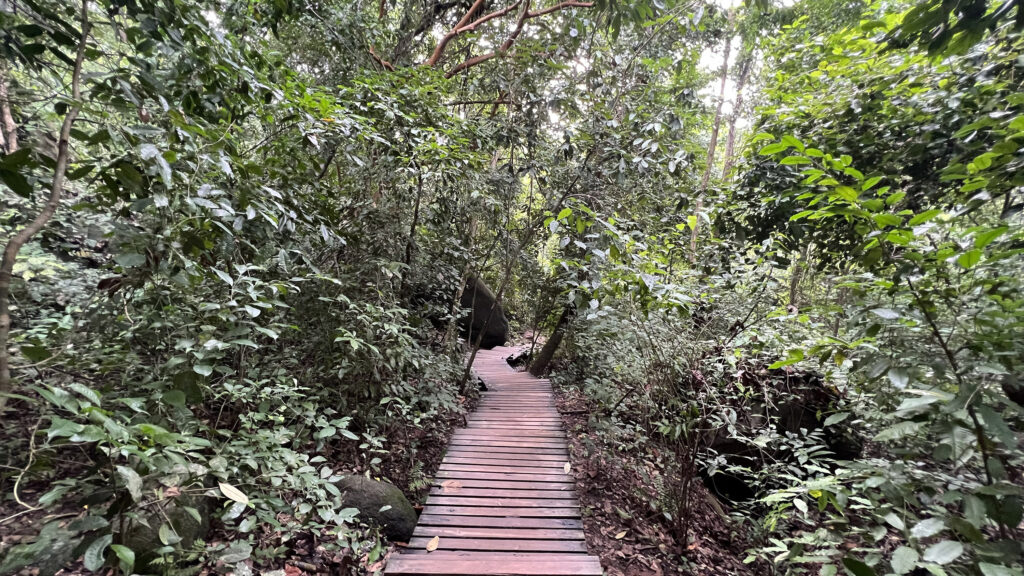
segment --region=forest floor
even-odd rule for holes
[[[587,543],[592,553],[599,555],[609,576],[630,576],[676,574],[699,576],[752,576],[759,573],[755,566],[743,563],[746,547],[741,529],[734,526],[732,520],[715,510],[714,497],[698,481],[691,485],[691,536],[684,546],[673,536],[671,523],[653,504],[663,499],[659,472],[642,453],[634,451],[617,451],[605,444],[590,424],[590,415],[585,398],[576,390],[556,388],[556,402],[568,432],[571,464],[575,474],[582,506]]]

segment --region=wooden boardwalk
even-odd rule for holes
[[[473,369],[487,386],[478,409],[469,418],[467,427],[456,431],[431,488],[429,498],[407,549],[389,560],[385,575],[524,575],[547,576],[566,575],[601,576],[602,570],[598,558],[587,553],[578,499],[568,468],[568,451],[560,417],[555,407],[550,382],[511,370],[505,359],[514,351],[509,348],[479,351]],[[436,536],[437,550],[428,553],[427,548]]]

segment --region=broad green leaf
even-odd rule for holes
[[[100,536],[89,545],[84,554],[83,559],[83,564],[86,569],[95,572],[99,570],[105,563],[105,552],[112,542],[113,538],[111,534],[105,534]]]
[[[973,249],[961,254],[957,259],[957,263],[964,269],[970,269],[980,262],[982,254],[981,250],[977,249]]]
[[[790,147],[784,143],[773,143],[775,144],[770,144],[763,147],[759,150],[759,155],[765,156],[777,154],[778,153],[786,150]]]
[[[244,505],[249,503],[248,497],[241,491],[230,484],[225,482],[219,482],[218,485],[222,494],[229,499]]]
[[[928,547],[923,554],[923,559],[929,562],[933,562],[937,564],[944,565],[951,563],[962,555],[964,551],[963,545],[958,542],[950,540],[943,540]]]
[[[823,427],[828,427],[839,423],[847,419],[851,415],[847,412],[840,412],[831,415],[826,418],[823,424]]]
[[[906,574],[916,567],[919,557],[918,552],[912,548],[906,546],[902,546],[893,553],[891,561],[891,566],[894,573],[899,575]]]
[[[843,565],[855,576],[876,576],[875,571],[868,565],[861,561],[851,557],[844,557],[842,560]]]
[[[813,162],[811,160],[805,157],[801,156],[789,156],[780,161],[780,165],[793,165],[810,164]]]
[[[133,550],[125,546],[117,544],[113,544],[109,547],[116,555],[119,560],[119,566],[123,574],[132,574],[135,562],[135,554]]]
[[[945,528],[945,524],[943,520],[939,518],[928,518],[916,524],[911,530],[911,535],[916,538],[921,539],[933,536],[939,533]]]
[[[124,466],[117,466],[116,469],[118,474],[124,482],[127,489],[131,495],[134,501],[139,502],[142,498],[142,491],[143,481],[136,471],[131,468]]]
[[[976,249],[982,249],[984,248],[1007,231],[1009,227],[1004,226],[995,228],[979,232],[974,239],[974,245]]]

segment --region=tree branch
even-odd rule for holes
[[[90,28],[88,5],[88,0],[82,0],[80,17],[81,25],[81,37],[71,77],[72,83],[72,104],[65,117],[60,132],[57,149],[57,156],[50,194],[44,207],[34,220],[12,237],[5,248],[0,266],[0,412],[7,402],[7,395],[12,389],[9,361],[8,345],[11,323],[9,304],[10,289],[14,265],[21,248],[48,223],[57,210],[63,193],[65,176],[69,161],[69,144],[72,127],[82,107],[81,92],[81,78]]]
[[[585,1],[566,1],[554,6],[534,12],[529,13],[528,18],[534,18],[567,8],[576,7],[590,8],[594,6],[593,2]]]
[[[445,74],[446,78],[450,78],[463,71],[492,59],[504,56],[511,48],[524,29],[526,21],[567,8],[576,7],[592,7],[594,2],[585,2],[573,0],[560,3],[554,6],[533,12],[530,11],[530,0],[526,0],[521,13],[517,21],[515,30],[511,33],[509,37],[497,50],[470,58],[459,64]],[[505,15],[521,2],[517,2],[501,11],[495,12],[483,17],[465,28],[467,30],[476,25],[499,15]]]
[[[423,64],[426,66],[435,66],[440,59],[448,43],[459,34],[459,29],[467,25],[470,21],[472,17],[483,5],[486,0],[476,0],[464,16],[440,41],[429,59]]]
[[[396,67],[390,63],[382,58],[375,52],[374,48],[371,44],[369,47],[369,52],[372,58],[387,71],[394,72]]]

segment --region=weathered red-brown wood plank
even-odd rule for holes
[[[386,575],[474,576],[479,575],[535,576],[597,576],[603,573],[598,558],[588,555],[574,480],[564,467],[568,461],[567,445],[560,415],[555,407],[549,381],[513,371],[504,360],[512,349],[480,350],[474,371],[489,386],[476,412],[468,419],[467,427],[455,432],[436,476],[413,536],[403,553],[389,559]]]
[[[419,517],[419,526],[452,526],[475,527],[534,528],[555,529],[582,529],[582,520],[575,518],[533,518],[489,516],[455,516],[439,515],[424,513]]]
[[[586,544],[583,540],[529,540],[525,539],[511,540],[477,539],[461,538],[446,538],[439,542],[438,551],[451,550],[457,550],[470,551],[474,550],[489,551],[548,552],[587,553]],[[408,552],[413,553],[427,553],[425,549],[431,538],[417,537],[410,540]]]
[[[392,557],[389,561],[386,573],[394,575],[424,575],[447,576],[476,575],[530,576],[601,576],[602,570],[598,558],[583,554],[566,554],[548,553],[526,554],[491,552],[481,552],[475,553],[442,551],[426,554],[411,554]]]

